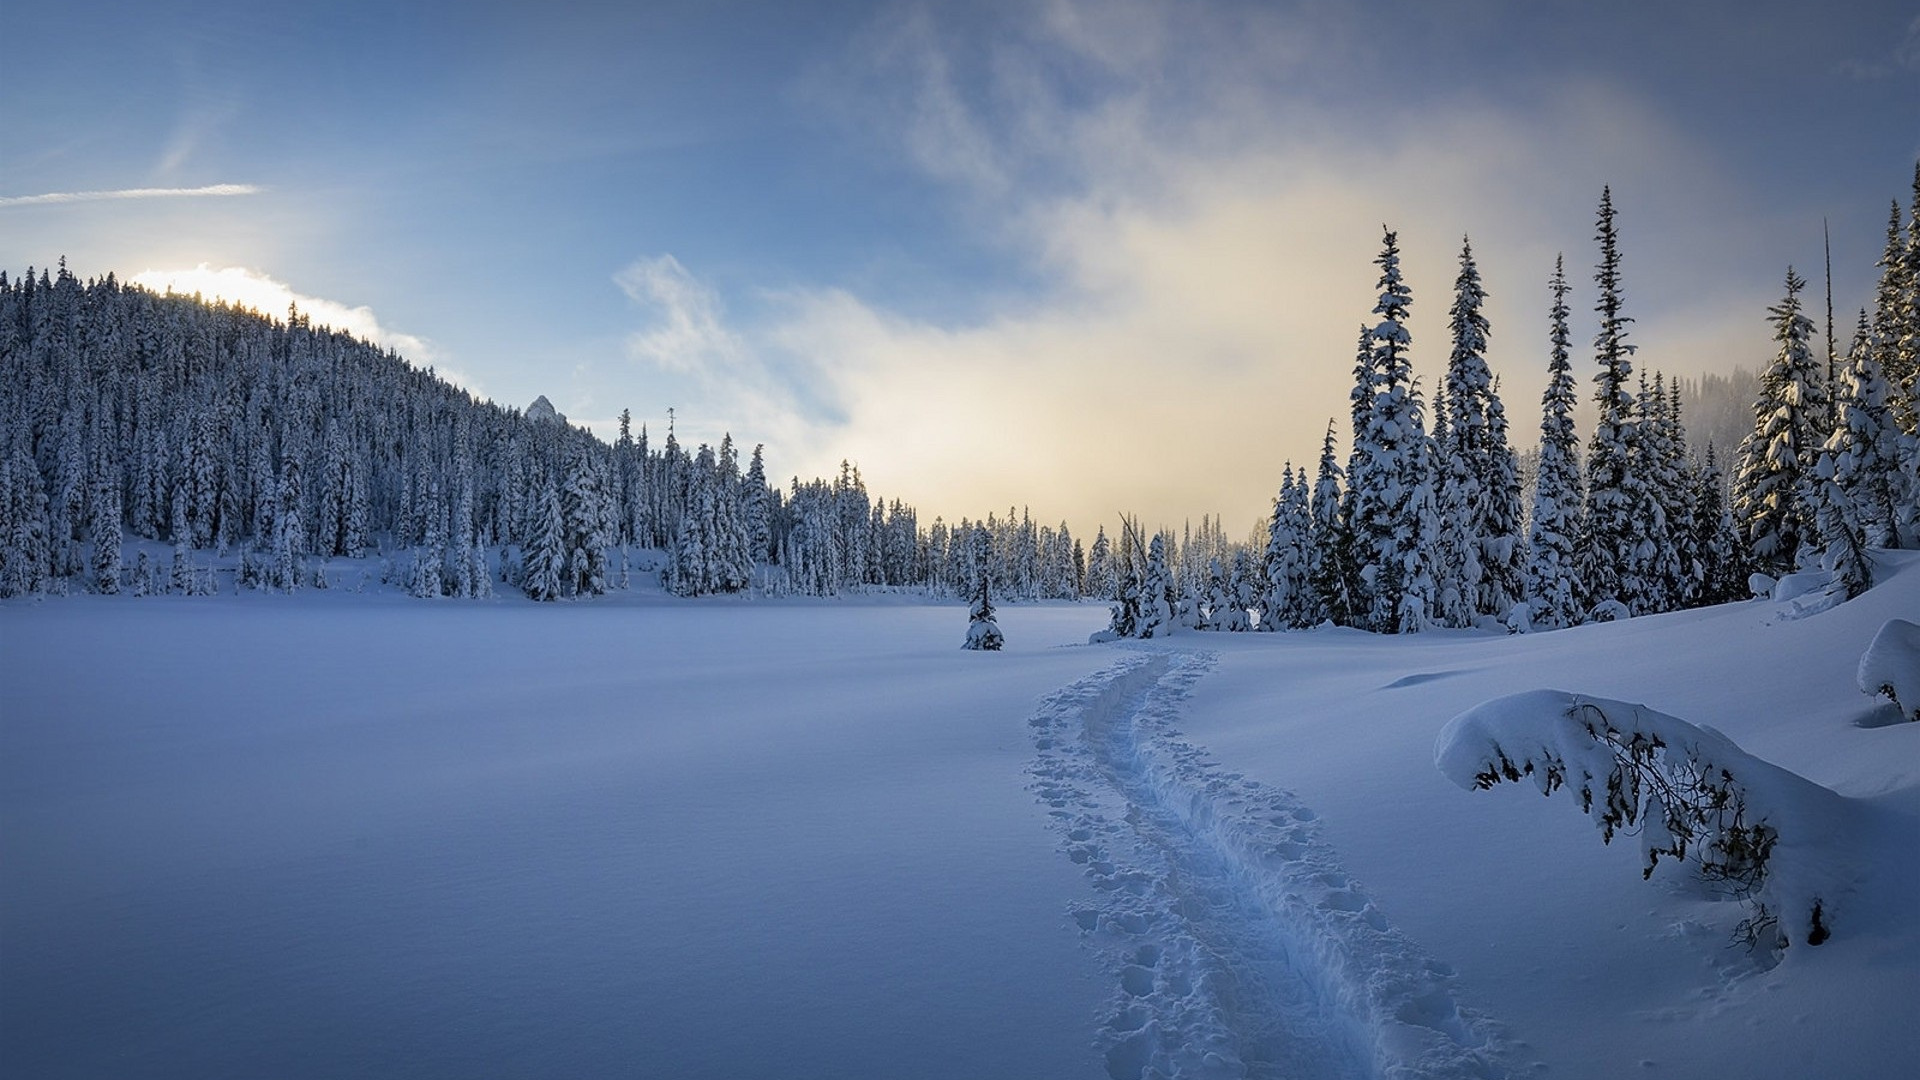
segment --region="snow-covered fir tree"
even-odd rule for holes
[[[1642,480],[1633,509],[1635,519],[1644,524],[1633,556],[1631,580],[1637,583],[1637,589],[1621,597],[1636,614],[1670,610],[1678,606],[1674,591],[1682,575],[1679,552],[1675,544],[1675,524],[1669,514],[1672,504],[1663,483],[1667,460],[1667,443],[1663,423],[1665,407],[1664,382],[1657,395],[1644,370],[1639,373],[1634,413],[1636,437],[1631,447],[1630,468]]]
[[[1410,361],[1411,336],[1405,325],[1412,294],[1401,277],[1396,233],[1387,230],[1376,265],[1380,266],[1379,299],[1373,311],[1382,318],[1371,334],[1372,356],[1367,373],[1373,384],[1371,403],[1354,457],[1359,476],[1353,482],[1352,524],[1363,602],[1361,606],[1363,626],[1381,632],[1408,632],[1429,623],[1434,606],[1433,548],[1439,526],[1431,479],[1431,446]]]
[[[1305,472],[1296,473],[1289,462],[1283,472],[1283,482],[1269,521],[1268,542],[1263,562],[1267,601],[1261,609],[1260,629],[1275,631],[1312,626],[1321,620],[1321,605],[1314,587],[1310,557],[1314,523]]]
[[[1528,539],[1525,581],[1529,623],[1537,629],[1558,629],[1581,622],[1583,588],[1576,577],[1575,542],[1579,530],[1582,493],[1573,410],[1576,404],[1576,385],[1571,371],[1566,279],[1563,258],[1558,256],[1549,288],[1553,299],[1550,312],[1548,384],[1543,394],[1538,462]]]
[[[1663,373],[1656,373],[1655,394],[1658,416],[1659,469],[1656,487],[1669,531],[1666,540],[1674,552],[1669,564],[1675,576],[1663,583],[1672,607],[1690,607],[1699,605],[1705,573],[1704,559],[1696,541],[1700,532],[1694,519],[1696,505],[1691,460],[1678,381],[1667,383]]]
[[[1742,443],[1734,487],[1733,509],[1757,568],[1776,576],[1793,570],[1801,556],[1801,545],[1816,536],[1811,508],[1804,504],[1807,477],[1825,440],[1817,429],[1817,418],[1826,412],[1824,390],[1810,345],[1813,323],[1801,310],[1799,292],[1806,282],[1788,268],[1784,300],[1769,309],[1778,346],[1775,358],[1761,377],[1761,398],[1754,404],[1755,431]]]
[[[122,571],[123,520],[120,477],[117,465],[107,447],[107,438],[104,432],[97,432],[91,470],[93,478],[90,497],[89,534],[91,545],[91,583],[96,592],[114,594],[120,592]],[[5,498],[4,485],[0,483],[0,500]]]
[[[1749,594],[1747,557],[1727,500],[1724,496],[1727,481],[1719,467],[1714,443],[1709,442],[1703,460],[1694,477],[1694,526],[1696,530],[1694,545],[1701,561],[1701,587],[1697,602],[1704,605],[1744,600]]]
[[[1112,600],[1117,597],[1118,581],[1118,571],[1111,542],[1104,530],[1104,526],[1100,526],[1088,555],[1085,576],[1085,596],[1103,600]]]
[[[1837,389],[1837,424],[1823,450],[1831,458],[1832,480],[1847,505],[1845,512],[1859,531],[1860,542],[1867,547],[1902,547],[1896,528],[1900,513],[1900,436],[1890,403],[1890,389],[1877,360],[1866,313],[1863,308]]]
[[[1179,601],[1178,588],[1169,567],[1165,534],[1156,533],[1149,543],[1141,586],[1137,619],[1132,636],[1143,638],[1163,637],[1172,633],[1176,625],[1176,612]]]
[[[520,586],[529,598],[538,601],[551,601],[560,599],[567,558],[566,529],[559,492],[544,469],[529,476],[527,538],[522,555]]]
[[[1637,573],[1642,523],[1635,515],[1646,508],[1645,481],[1635,470],[1637,434],[1631,389],[1633,345],[1625,341],[1632,318],[1625,316],[1618,239],[1610,188],[1603,188],[1595,234],[1602,254],[1594,277],[1600,293],[1595,309],[1601,317],[1594,341],[1599,370],[1595,375],[1597,418],[1586,461],[1585,503],[1576,544],[1576,580],[1583,589],[1580,602],[1584,610],[1612,600],[1632,607],[1647,592]]]
[[[1356,615],[1354,604],[1353,540],[1347,515],[1341,473],[1335,457],[1334,423],[1331,419],[1324,437],[1310,503],[1311,525],[1308,547],[1308,574],[1309,590],[1314,602],[1312,616],[1316,625],[1322,620],[1330,620],[1339,625],[1351,625]]]
[[[1500,380],[1496,377],[1489,393],[1487,411],[1490,442],[1489,473],[1484,486],[1485,503],[1479,539],[1483,574],[1477,608],[1483,613],[1506,621],[1516,606],[1524,602],[1527,553],[1525,538],[1526,523],[1519,457],[1511,444],[1510,427],[1499,391]]]
[[[1450,317],[1452,347],[1444,379],[1436,393],[1434,428],[1437,498],[1440,529],[1437,538],[1437,575],[1434,620],[1444,626],[1470,626],[1476,614],[1485,571],[1482,559],[1481,538],[1493,465],[1488,410],[1492,379],[1484,357],[1490,325],[1482,310],[1486,297],[1469,240],[1463,242]]]
[[[991,578],[989,571],[990,544],[985,532],[977,532],[974,537],[972,558],[974,582],[969,604],[969,625],[963,648],[969,650],[1000,651],[1004,643],[1004,637],[995,619],[995,610],[990,598]]]

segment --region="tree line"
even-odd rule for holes
[[[1141,537],[1128,523],[1108,637],[1153,637],[1179,629],[1274,630],[1332,623],[1386,633],[1493,624],[1515,629],[1549,629],[1735,600],[1749,596],[1754,577],[1819,570],[1850,597],[1871,584],[1870,548],[1920,547],[1920,397],[1920,165],[1916,165],[1913,196],[1904,227],[1898,200],[1892,206],[1872,313],[1863,308],[1843,357],[1829,328],[1824,363],[1813,351],[1814,326],[1799,297],[1806,281],[1789,267],[1782,300],[1767,311],[1779,349],[1758,380],[1750,431],[1739,444],[1730,484],[1711,441],[1699,455],[1689,449],[1678,380],[1634,370],[1617,222],[1610,189],[1603,189],[1596,217],[1594,425],[1583,452],[1573,416],[1577,404],[1564,256],[1548,280],[1546,385],[1529,500],[1497,383],[1486,363],[1485,293],[1470,242],[1463,243],[1449,312],[1450,352],[1430,410],[1410,364],[1412,291],[1402,275],[1397,234],[1384,229],[1373,318],[1360,326],[1350,401],[1350,450],[1342,467],[1331,420],[1314,471],[1285,464],[1260,557],[1249,546],[1221,552],[1201,580],[1172,568],[1170,536]]]
[[[384,581],[420,596],[484,596],[505,585],[545,601],[627,587],[638,568],[684,596],[745,591],[823,595],[890,587],[972,597],[982,577],[1000,599],[1112,599],[1114,635],[1149,636],[1180,626],[1230,630],[1339,624],[1388,633],[1487,624],[1544,629],[1744,598],[1750,574],[1822,569],[1853,593],[1870,582],[1869,548],[1920,546],[1920,165],[1909,210],[1893,202],[1876,292],[1843,355],[1829,326],[1823,362],[1794,270],[1770,316],[1779,350],[1754,384],[1753,422],[1725,476],[1713,442],[1690,447],[1678,379],[1635,369],[1611,190],[1598,206],[1592,432],[1580,445],[1564,259],[1547,280],[1547,372],[1537,451],[1518,454],[1487,354],[1486,292],[1470,242],[1463,244],[1450,304],[1448,365],[1429,398],[1412,373],[1411,303],[1395,232],[1384,231],[1375,304],[1357,334],[1344,464],[1330,420],[1314,469],[1287,464],[1262,535],[1234,541],[1212,517],[1178,535],[1125,518],[1084,547],[1065,525],[1038,525],[1028,510],[923,526],[913,506],[872,496],[850,462],[832,477],[770,483],[761,446],[681,446],[671,424],[657,448],[624,411],[613,443],[567,423],[542,397],[524,412],[485,402],[390,353],[289,312],[283,321],[231,306],[46,270],[0,281],[0,597],[63,591],[209,593],[228,587],[287,591],[338,584],[335,560],[372,559]]]

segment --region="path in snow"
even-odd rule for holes
[[[1312,811],[1293,796],[1224,770],[1175,730],[1179,706],[1215,662],[1209,655],[1139,652],[1051,695],[1031,720],[1038,757],[1030,768],[1035,790],[1064,836],[1063,851],[1088,874],[1096,896],[1071,908],[1072,918],[1117,972],[1119,984],[1097,1036],[1112,1078],[1282,1077],[1295,1079],[1504,1077],[1504,1056],[1492,1024],[1459,1008],[1450,989],[1451,973],[1396,930],[1341,868]]]

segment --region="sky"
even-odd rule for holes
[[[50,266],[234,300],[352,330],[507,406],[546,396],[571,419],[610,437],[622,408],[658,437],[672,412],[680,440],[764,443],[772,477],[827,475],[851,459],[877,494],[953,520],[1022,506],[1085,535],[1127,510],[1168,526],[1216,513],[1237,536],[1264,517],[1287,462],[1311,467],[1329,419],[1345,416],[1356,338],[1373,305],[1382,228],[1397,229],[1413,299],[1414,368],[1429,392],[1447,362],[1447,313],[1463,239],[1469,238],[1491,296],[1489,353],[1519,445],[1533,445],[1546,363],[1547,280],[1557,253],[1567,258],[1579,377],[1592,375],[1594,212],[1603,184],[1614,194],[1637,363],[1682,376],[1762,366],[1773,352],[1765,316],[1791,263],[1822,289],[1822,222],[1830,226],[1838,320],[1869,301],[1891,199],[1907,204],[1920,151],[1920,4],[1444,2],[811,2],[136,4],[111,2],[10,9],[6,107],[0,110],[0,267]]]

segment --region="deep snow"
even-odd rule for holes
[[[1919,729],[1855,687],[1860,654],[1886,620],[1920,612],[1920,568],[1903,565],[1887,583],[1828,612],[1768,601],[1535,635],[1183,634],[1142,644],[1078,645],[1106,620],[1100,605],[1002,606],[1005,653],[964,652],[965,607],[906,601],[680,602],[649,593],[560,605],[321,594],[184,599],[79,597],[0,606],[0,1073],[25,1076],[648,1076],[925,1077],[1624,1075],[1785,1077],[1901,1075],[1920,1054],[1907,1005],[1920,992]],[[1450,718],[1490,698],[1543,687],[1637,702],[1724,733],[1746,752],[1846,795],[1867,863],[1818,949],[1795,944],[1769,969],[1729,943],[1740,905],[1707,899],[1669,866],[1643,883],[1638,842],[1606,846],[1570,800],[1514,784],[1466,793],[1433,767],[1434,739]]]

